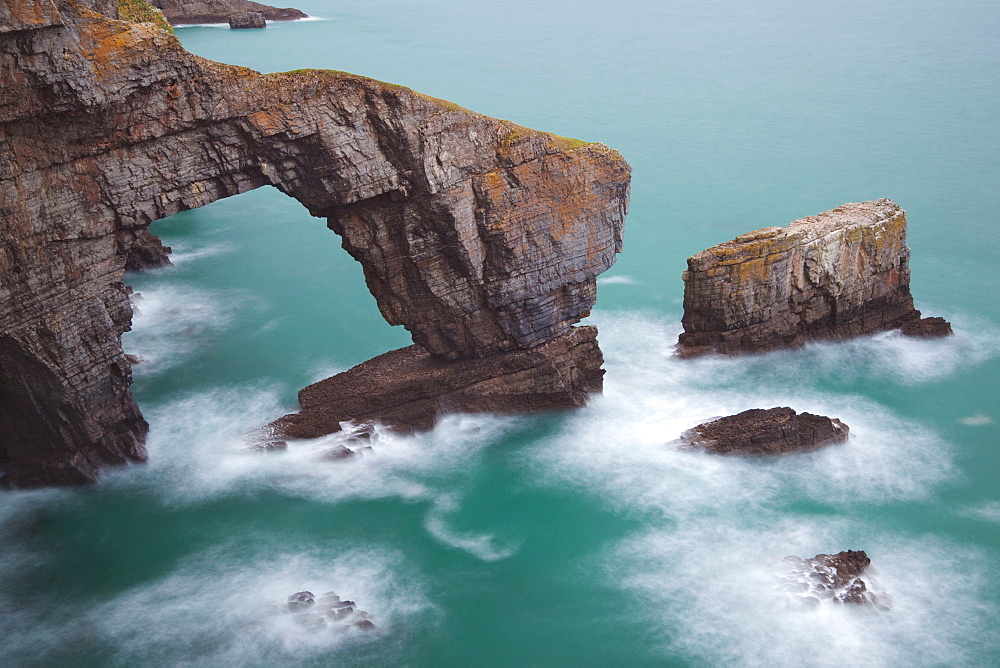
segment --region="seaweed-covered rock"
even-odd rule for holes
[[[719,454],[732,455],[770,455],[814,450],[826,445],[846,442],[849,435],[849,427],[838,419],[804,412],[798,413],[787,406],[768,409],[753,409],[698,425],[682,434],[681,441],[686,445],[703,448]]]

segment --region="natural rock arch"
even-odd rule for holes
[[[117,4],[103,0],[0,0],[0,66],[5,84],[0,91],[0,299],[5,306],[0,321],[0,463],[11,485],[63,484],[93,480],[99,467],[143,459],[146,424],[130,394],[131,370],[119,338],[130,326],[131,309],[121,277],[130,258],[156,247],[146,229],[151,221],[270,183],[295,198],[342,236],[344,247],[362,263],[367,282],[388,322],[406,326],[416,342],[441,359],[476,358],[541,347],[562,337],[594,305],[595,277],[610,266],[619,250],[629,191],[629,167],[615,151],[489,118],[404,88],[338,72],[312,70],[266,75],[187,54],[172,34],[154,25],[117,21]]]

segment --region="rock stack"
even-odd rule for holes
[[[257,12],[246,12],[229,16],[228,23],[231,29],[261,29],[266,27],[266,21],[263,13]]]
[[[310,630],[345,630],[352,627],[368,630],[375,628],[375,624],[370,620],[367,612],[356,609],[355,601],[343,600],[335,592],[328,592],[318,597],[308,591],[300,591],[288,597],[286,607],[287,611],[292,614],[295,622],[301,626]]]
[[[920,320],[909,289],[910,274],[905,212],[889,199],[847,204],[827,212],[794,221],[787,228],[771,227],[745,234],[689,258],[685,280],[683,332],[679,338],[678,353],[684,357],[716,352],[730,355],[799,346],[813,339],[841,339],[906,327]],[[921,328],[930,335],[944,332],[945,326]]]

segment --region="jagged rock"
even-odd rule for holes
[[[357,453],[343,445],[337,445],[324,453],[321,459],[332,461],[336,461],[350,458],[356,456]]]
[[[518,413],[575,407],[585,404],[588,395],[600,390],[603,378],[602,357],[596,341],[596,328],[574,327],[562,336],[539,347],[480,358],[448,362],[436,358],[416,345],[386,353],[344,372],[305,388],[298,394],[302,412],[284,416],[266,428],[287,438],[315,438],[339,431],[342,423],[351,420],[378,420],[394,430],[405,433],[432,428],[440,415],[455,412],[480,413]]]
[[[893,201],[884,199],[848,205],[792,222],[787,228],[772,227],[748,233],[689,258],[685,279],[683,331],[679,339],[678,352],[682,357],[710,353],[737,354],[798,346],[811,339],[840,339],[900,328],[920,318],[909,290],[910,275],[905,213]]]
[[[306,14],[295,8],[279,8],[248,0],[151,0],[152,4],[161,9],[168,21],[173,24],[227,23],[231,16],[248,13],[260,14],[265,20],[280,21],[307,18]]]
[[[844,443],[849,438],[849,427],[838,419],[803,412],[798,414],[792,409],[785,406],[768,409],[753,409],[698,425],[682,434],[681,441],[686,445],[703,448],[719,454],[734,455],[770,455],[814,450],[826,445]]]
[[[891,609],[891,598],[882,590],[877,591],[861,578],[869,569],[871,561],[865,552],[847,550],[834,555],[820,554],[810,559],[803,559],[793,556],[785,557],[790,571],[786,578],[788,591],[810,602],[830,600],[840,603],[849,603],[876,607],[881,610]]]
[[[259,12],[246,12],[233,15],[228,18],[228,23],[231,29],[259,29],[266,28],[266,21],[264,15]]]
[[[290,611],[297,612],[306,609],[315,605],[316,603],[314,593],[307,591],[302,591],[289,596],[287,600],[287,606]]]
[[[564,389],[551,402],[544,393],[558,381],[541,377],[569,367],[558,359],[542,364],[546,344],[564,337],[595,303],[595,277],[612,265],[619,250],[629,191],[629,165],[612,149],[535,131],[484,116],[404,88],[339,72],[314,70],[262,75],[249,69],[219,64],[187,53],[173,35],[153,24],[111,20],[118,10],[114,0],[2,0],[0,28],[0,239],[0,327],[0,464],[6,485],[68,484],[95,480],[100,467],[145,460],[146,425],[130,393],[131,369],[119,339],[130,327],[132,309],[121,277],[151,221],[265,185],[273,185],[301,202],[343,238],[343,245],[363,266],[366,280],[388,322],[406,326],[418,345],[440,358],[461,359],[522,350],[535,364],[531,383],[507,373],[526,397],[501,401],[509,406],[566,405]],[[491,378],[503,375],[496,360],[482,363]],[[587,368],[597,369],[600,351],[594,343]],[[600,389],[598,378],[571,391],[578,404],[581,387]]]
[[[351,626],[368,630],[375,628],[375,624],[370,620],[367,612],[356,609],[355,601],[342,601],[339,595],[333,592],[328,592],[317,598],[311,592],[305,591],[294,594],[288,598],[287,609],[292,613],[297,624],[310,630],[321,630],[329,628],[342,629]]]
[[[928,317],[906,323],[900,330],[903,335],[922,338],[935,338],[949,336],[954,334],[951,323],[940,317]]]

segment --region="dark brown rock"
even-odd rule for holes
[[[187,54],[173,35],[151,23],[112,20],[118,4],[102,0],[25,0],[3,8],[11,22],[0,29],[0,237],[0,322],[0,465],[7,485],[70,484],[96,479],[100,467],[144,460],[146,425],[130,393],[131,369],[119,339],[131,326],[132,308],[121,279],[127,265],[149,264],[149,222],[265,185],[273,185],[297,199],[343,238],[343,245],[363,266],[366,280],[388,322],[406,326],[419,346],[442,359],[476,358],[520,350],[535,360],[534,348],[562,339],[595,303],[595,277],[612,265],[619,250],[629,191],[629,167],[617,153],[600,144],[586,144],[486,117],[404,88],[338,72],[313,70],[265,75]],[[540,362],[534,387],[519,385],[533,400],[482,401],[483,405],[565,406],[567,393],[556,389],[550,402]],[[496,361],[484,362],[482,378],[503,376]],[[556,361],[543,368],[557,374],[567,366]],[[431,414],[442,403],[426,396]]]
[[[910,275],[905,213],[892,201],[885,199],[844,206],[793,222],[786,228],[772,227],[748,233],[689,258],[685,281],[683,332],[679,337],[678,352],[682,357],[710,353],[735,354],[798,346],[809,340],[847,338],[900,328],[920,318],[909,290]]]
[[[286,438],[315,438],[339,431],[342,423],[351,420],[379,420],[394,430],[405,433],[432,428],[440,415],[457,412],[506,414],[551,410],[582,406],[590,394],[601,390],[603,381],[602,356],[596,340],[596,328],[575,327],[558,338],[535,348],[499,354],[483,358],[447,361],[434,357],[416,345],[386,353],[342,373],[305,388],[298,394],[302,411],[279,419],[267,427]]]
[[[171,24],[227,23],[232,16],[249,13],[260,14],[264,19],[274,21],[296,20],[308,17],[304,12],[293,8],[279,8],[248,0],[152,0],[152,4],[161,10]]]
[[[901,329],[902,334],[908,336],[922,338],[935,338],[949,336],[954,334],[951,323],[940,317],[928,317],[906,323]]]
[[[891,598],[883,592],[874,593],[862,577],[869,569],[871,561],[865,552],[848,550],[834,555],[820,554],[810,559],[802,559],[793,555],[786,558],[790,571],[790,590],[809,601],[832,600],[836,602],[870,606],[883,610],[891,609]]]
[[[803,412],[799,414],[787,406],[768,409],[753,409],[698,425],[680,436],[682,442],[693,447],[700,447],[719,454],[734,455],[770,455],[814,450],[827,445],[846,442],[849,435],[849,427],[838,419]]]
[[[261,29],[266,28],[266,21],[264,15],[259,12],[246,12],[233,15],[228,18],[228,23],[231,29]]]

